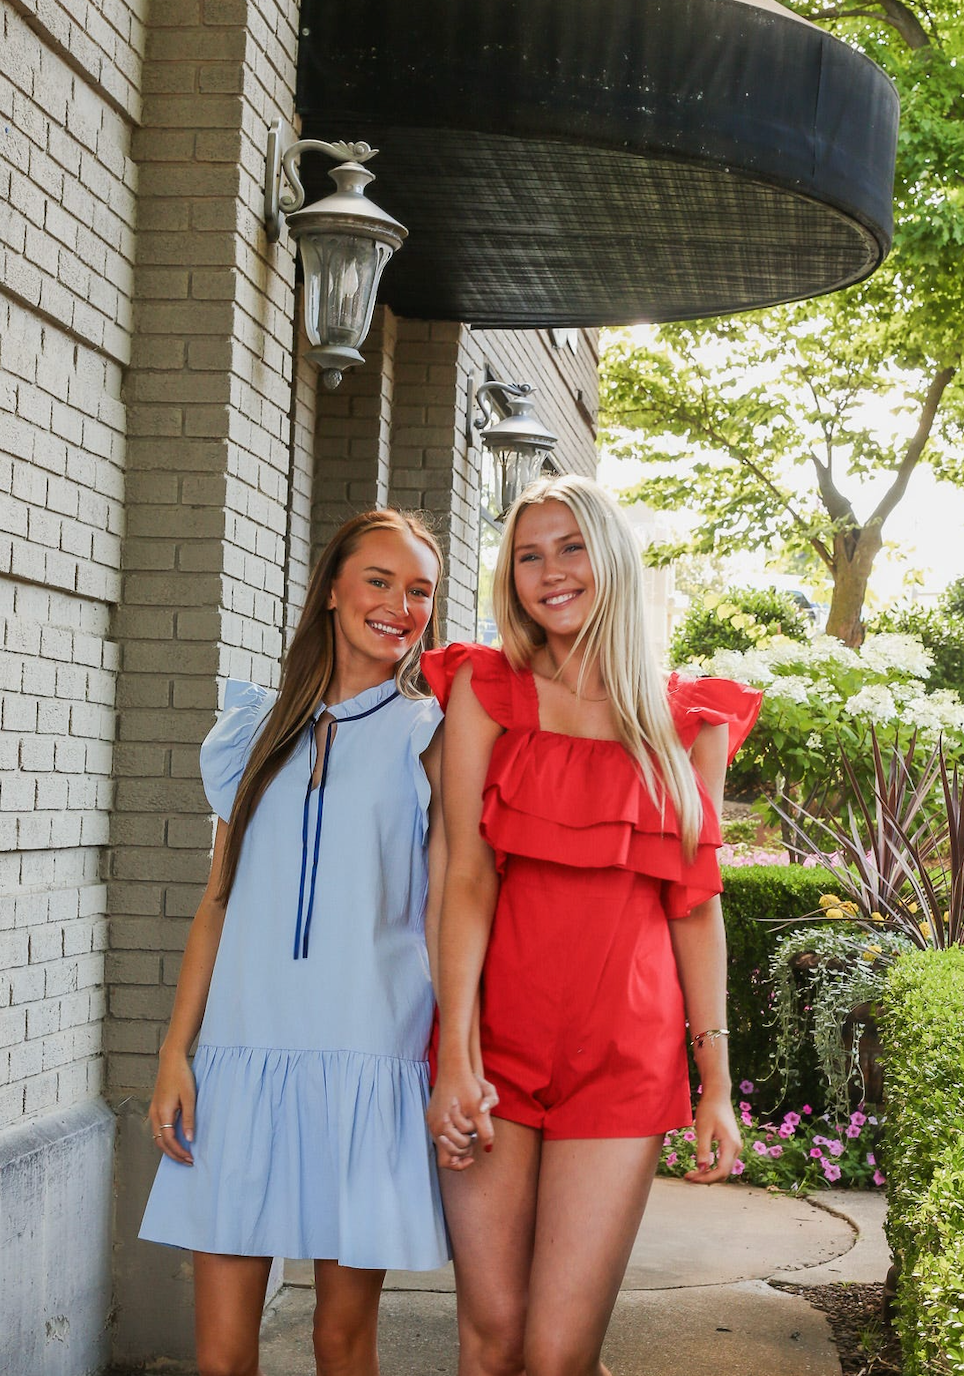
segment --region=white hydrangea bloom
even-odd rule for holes
[[[921,679],[910,679],[906,681],[892,681],[889,686],[896,701],[900,704],[907,704],[927,695],[927,687]]]
[[[714,653],[706,663],[706,672],[714,676],[728,678],[746,682],[754,682],[748,661],[761,655],[760,651],[743,652],[727,649],[720,649]]]
[[[932,736],[940,734],[946,724],[942,713],[937,705],[926,695],[910,699],[905,703],[902,716],[905,723],[913,727],[923,736]]]
[[[813,637],[809,644],[810,655],[809,662],[813,664],[836,664],[842,667],[855,667],[861,663],[857,652],[846,646],[837,637],[819,634]]]
[[[834,682],[826,678],[819,678],[813,685],[813,690],[821,702],[826,704],[844,701]]]
[[[813,732],[808,736],[806,744],[808,749],[817,753],[821,753],[824,747],[824,743],[818,732]]]
[[[778,701],[782,700],[798,704],[807,704],[809,692],[812,686],[812,682],[807,676],[790,674],[775,676],[767,691],[767,696],[772,700]]]
[[[789,665],[805,666],[811,662],[812,658],[811,642],[800,642],[781,635],[772,637],[767,647],[766,653],[770,665],[775,667]]]
[[[845,701],[845,710],[853,715],[866,717],[873,723],[878,725],[894,720],[898,715],[898,709],[891,691],[885,684],[867,685]]]
[[[874,671],[882,673],[897,670],[917,678],[927,678],[934,658],[923,646],[919,639],[911,635],[887,633],[867,637],[859,651],[859,657],[864,666]]]

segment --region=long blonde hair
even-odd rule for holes
[[[528,664],[536,650],[545,644],[545,634],[524,612],[515,588],[513,556],[516,530],[521,513],[528,507],[558,500],[570,509],[584,538],[596,585],[596,595],[576,644],[585,648],[577,684],[580,688],[587,661],[596,660],[612,706],[620,741],[637,763],[651,797],[660,807],[667,792],[674,806],[686,855],[694,855],[702,823],[702,805],[692,765],[676,733],[668,705],[664,680],[650,648],[646,625],[643,572],[639,549],[625,514],[596,483],[577,475],[568,474],[539,480],[525,489],[507,514],[494,576],[493,593],[494,613],[508,660],[517,670]]]
[[[259,734],[240,781],[232,811],[220,881],[219,899],[226,903],[237,871],[244,833],[268,785],[292,753],[299,738],[331,682],[335,666],[335,639],[329,599],[333,581],[367,534],[386,530],[412,535],[430,548],[437,559],[441,578],[443,556],[436,538],[418,516],[389,509],[365,511],[349,519],[339,528],[323,552],[309,582],[303,612],[283,662],[278,696]],[[399,691],[409,699],[426,696],[419,668],[421,650],[435,647],[439,638],[437,602],[433,602],[432,617],[419,643],[411,648],[396,667],[394,677]]]

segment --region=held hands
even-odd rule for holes
[[[742,1140],[728,1092],[705,1089],[696,1108],[695,1117],[697,1169],[687,1173],[685,1179],[693,1183],[709,1185],[729,1178],[734,1163],[742,1148]]]
[[[463,1076],[451,1077],[439,1075],[426,1114],[429,1130],[435,1142],[439,1167],[459,1171],[473,1164],[475,1147],[480,1146],[487,1152],[492,1150],[494,1135],[491,1119],[491,1110],[499,1101],[494,1086],[479,1074],[469,1072]]]
[[[162,1053],[159,1070],[149,1111],[149,1118],[155,1145],[166,1155],[180,1164],[193,1165],[191,1151],[182,1146],[175,1133],[175,1126],[180,1115],[183,1135],[188,1142],[193,1142],[196,1091],[194,1077],[186,1055],[180,1054],[172,1056]]]

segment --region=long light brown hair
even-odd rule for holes
[[[702,823],[702,806],[691,763],[673,726],[663,679],[650,647],[646,626],[643,571],[640,551],[624,512],[597,484],[577,475],[568,474],[537,481],[523,492],[507,514],[494,576],[493,599],[495,617],[508,660],[519,670],[545,642],[545,633],[526,614],[515,591],[513,547],[519,515],[529,506],[557,500],[570,509],[584,539],[596,586],[596,596],[575,644],[586,647],[576,689],[580,688],[586,664],[595,658],[613,709],[619,739],[637,763],[653,801],[661,805],[665,788],[675,808],[686,855],[694,855]]]
[[[227,902],[236,875],[244,834],[267,787],[290,756],[330,683],[335,669],[335,644],[332,613],[329,609],[330,591],[344,564],[369,533],[391,530],[413,536],[429,547],[438,561],[440,578],[444,559],[436,538],[418,516],[389,509],[378,509],[361,513],[343,523],[321,555],[310,580],[302,614],[283,662],[278,697],[259,733],[238,786],[230,820],[218,895],[221,902]],[[432,616],[419,643],[412,647],[396,667],[394,678],[402,695],[416,699],[426,695],[419,668],[421,650],[435,647],[439,638],[437,602],[433,600]]]

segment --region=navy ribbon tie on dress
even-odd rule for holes
[[[392,694],[371,708],[359,714],[331,719],[327,728],[321,775],[318,787],[318,803],[307,908],[303,908],[307,874],[310,802],[313,788],[315,734],[320,715],[312,718],[309,724],[310,737],[309,754],[309,776],[304,800],[302,834],[303,850],[293,954],[294,959],[307,958],[318,867],[326,785],[331,751],[336,729],[343,722],[358,721],[370,716],[396,699],[400,695],[397,688]]]

